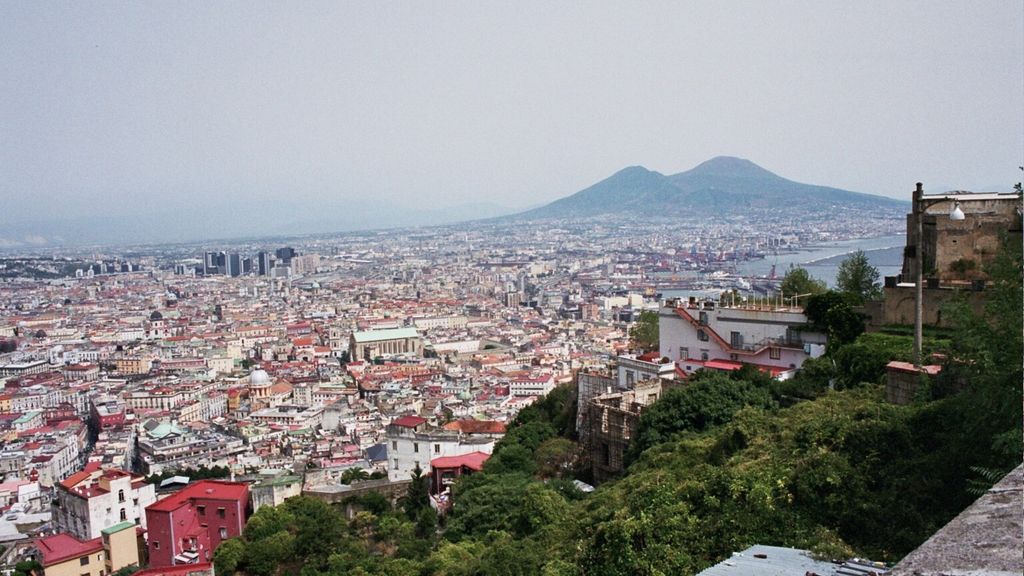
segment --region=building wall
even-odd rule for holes
[[[460,455],[478,451],[489,454],[493,452],[494,439],[485,439],[481,441],[469,441],[460,438],[459,434],[396,434],[390,431],[386,434],[386,443],[388,451],[388,476],[391,481],[397,481],[409,479],[417,464],[425,474],[430,470],[430,461],[435,458]]]
[[[132,565],[141,566],[139,554],[139,539],[135,527],[131,525],[122,529],[102,535],[106,561],[105,560],[107,575],[126,567]]]
[[[593,372],[578,372],[577,377],[577,385],[578,395],[576,428],[580,439],[585,443],[589,441],[589,405],[591,400],[599,395],[612,392],[616,387],[616,379],[605,373]]]
[[[868,303],[865,308],[871,326],[879,327],[894,324],[913,325],[915,310],[915,286],[910,286],[888,286],[884,288],[883,300]],[[931,288],[925,286],[922,291],[922,321],[923,325],[944,327],[949,325],[948,319],[944,319],[942,315],[943,308],[961,293],[966,295],[968,304],[977,314],[983,311],[986,295],[986,291],[960,290],[947,287]]]
[[[101,549],[100,551],[91,553],[83,556],[74,558],[54,565],[44,567],[45,576],[101,576],[106,573],[105,552]],[[87,563],[82,565],[82,558],[85,558]]]
[[[137,523],[145,529],[146,521],[145,508],[156,501],[154,485],[147,484],[137,489],[131,489],[131,477],[126,477],[110,481],[110,491],[106,493],[97,492],[92,497],[85,497],[58,487],[54,507],[53,519],[59,530],[69,533],[80,539],[85,540],[100,537],[102,530],[126,520]],[[125,494],[125,502],[119,502],[119,494],[122,489]],[[125,520],[121,518],[121,509],[125,510]]]
[[[659,317],[659,330],[661,353],[673,360],[683,360],[684,349],[689,358],[695,360],[725,360],[754,363],[782,368],[800,367],[805,360],[820,351],[822,342],[815,338],[813,353],[807,353],[803,347],[787,342],[787,329],[807,325],[806,316],[800,311],[790,311],[750,310],[738,308],[720,308],[716,305],[713,310],[687,309],[686,313],[699,323],[701,311],[706,314],[707,326],[697,326],[681,316],[671,307],[662,308]],[[741,345],[733,348],[732,332],[737,332],[741,340]],[[704,331],[707,339],[702,340],[699,335],[700,330]],[[710,331],[716,332],[723,342],[719,342]],[[770,345],[777,342],[781,345]]]
[[[1020,196],[1014,194],[986,195],[981,199],[971,198],[971,194],[961,194],[956,196],[965,215],[964,221],[952,221],[948,216],[953,200],[935,204],[927,209],[923,222],[924,241],[922,247],[924,262],[924,277],[937,277],[943,282],[961,279],[961,275],[950,268],[953,262],[962,259],[975,261],[975,270],[980,273],[985,263],[991,260],[1001,248],[999,236],[1010,233],[1010,241],[1020,246],[1021,216],[1017,211],[1021,204]],[[903,273],[905,281],[913,282],[915,277],[914,257],[915,253],[913,246],[916,230],[913,213],[907,215],[907,249],[904,260]]]
[[[601,395],[593,399],[588,405],[589,437],[587,443],[593,476],[595,483],[605,482],[621,474],[624,469],[624,457],[631,441],[637,430],[642,409],[656,401],[662,395],[662,380],[652,379],[638,384],[634,390]]]
[[[280,505],[288,498],[302,494],[303,478],[297,477],[279,478],[274,480],[266,484],[256,484],[251,487],[251,495],[254,513],[262,507],[267,506],[274,507]]]
[[[190,499],[171,512],[147,508],[149,566],[153,567],[173,565],[173,557],[193,547],[198,554],[200,563],[210,561],[216,548],[222,541],[240,535],[246,522],[246,501],[221,500],[212,498],[196,497]],[[195,534],[195,542],[184,542],[183,537],[187,534]],[[219,512],[220,508],[224,509],[223,518]]]

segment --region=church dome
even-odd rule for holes
[[[259,387],[268,386],[272,384],[270,377],[267,372],[258,368],[251,372],[250,377],[250,386],[255,387]]]

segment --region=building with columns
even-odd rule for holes
[[[350,340],[350,356],[352,360],[371,360],[375,357],[387,355],[402,354],[421,357],[423,349],[422,340],[415,328],[398,328],[383,330],[359,331],[352,333]]]

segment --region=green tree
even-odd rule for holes
[[[43,567],[38,561],[32,560],[28,560],[26,561],[19,562],[15,565],[15,569],[13,573],[16,576],[41,576],[43,573]]]
[[[407,490],[406,494],[402,499],[402,508],[408,519],[415,521],[423,508],[430,507],[428,482],[429,477],[425,476],[419,466],[417,465],[411,474],[412,481]]]
[[[430,556],[425,565],[425,572],[437,576],[475,576],[479,571],[479,563],[484,551],[484,545],[479,542],[470,540],[456,543],[444,541],[438,547]]]
[[[252,576],[271,576],[277,572],[279,566],[294,561],[294,546],[295,536],[283,530],[259,541],[258,545],[250,545],[245,548],[246,554],[244,561],[246,573]]]
[[[370,478],[370,474],[365,470],[359,467],[355,467],[344,470],[340,478],[340,483],[348,485],[354,482],[366,480]]]
[[[317,564],[326,564],[327,559],[345,533],[344,521],[340,513],[321,500],[309,497],[300,496],[287,499],[283,506],[294,518],[294,531],[295,537],[293,545],[296,554],[307,561]]]
[[[221,543],[214,552],[214,561],[216,572],[225,576],[231,576],[241,567],[242,561],[246,553],[246,543],[240,538],[233,538]]]
[[[282,506],[276,507],[264,506],[249,518],[244,528],[243,534],[246,540],[252,542],[264,539],[280,531],[287,530],[294,525],[295,519],[289,510]]]
[[[780,286],[780,290],[784,296],[790,297],[821,293],[826,291],[826,284],[822,281],[813,278],[805,268],[796,266],[791,266],[784,276]]]
[[[745,406],[770,407],[774,403],[767,387],[755,385],[748,380],[735,380],[724,374],[716,372],[700,371],[687,387],[669,390],[655,403],[642,413],[636,434],[630,444],[628,457],[629,461],[635,460],[643,451],[654,445],[671,439],[676,433],[686,431],[702,431],[725,423],[732,419],[734,413]]]
[[[635,349],[646,351],[659,351],[659,326],[658,313],[655,311],[643,310],[640,314],[636,321],[629,331],[629,335],[632,347]]]
[[[836,277],[836,284],[839,291],[850,296],[855,304],[861,304],[866,301],[881,298],[881,287],[879,283],[879,271],[869,263],[868,259],[863,251],[859,250],[850,255],[841,262]]]
[[[547,440],[538,447],[534,454],[534,458],[537,466],[538,475],[542,478],[549,478],[560,477],[570,470],[576,455],[576,443],[568,439],[560,437],[556,437]]]
[[[967,404],[966,417],[974,439],[991,444],[991,454],[987,462],[978,464],[977,481],[984,484],[986,479],[1013,468],[1020,462],[1024,443],[1022,436],[1022,383],[1024,376],[1020,359],[1024,354],[1024,282],[1021,277],[1024,266],[1020,243],[1003,238],[1001,249],[985,267],[991,287],[986,289],[984,307],[980,314],[974,311],[964,294],[945,309],[955,330],[951,343],[952,355],[944,370],[943,378],[949,388],[956,389],[966,384],[966,389],[961,395]]]
[[[828,337],[828,347],[830,354],[845,344],[853,342],[865,329],[863,317],[852,308],[856,297],[847,293],[831,291],[815,294],[808,298],[804,307],[804,312],[813,328],[825,332]]]

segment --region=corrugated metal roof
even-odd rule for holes
[[[697,576],[802,576],[808,573],[816,573],[823,576],[831,574],[836,567],[833,563],[813,559],[807,551],[797,549],[771,546],[755,545],[742,552],[733,553],[733,556],[701,572]]]
[[[884,565],[857,558],[847,561],[842,564],[814,559],[808,551],[791,548],[760,545],[755,545],[699,573],[698,576],[864,576],[882,575],[888,572]]]

